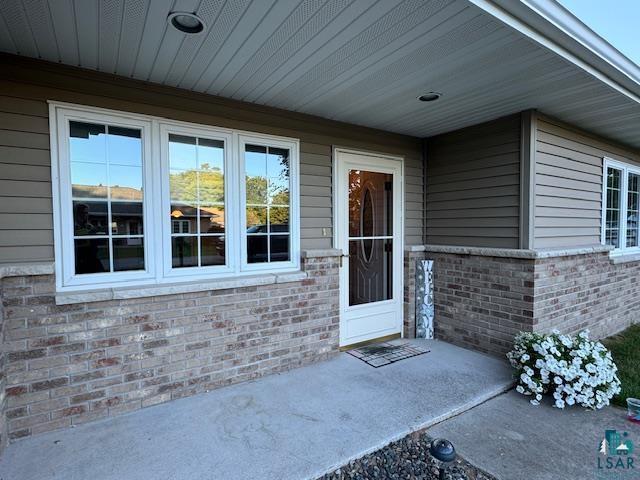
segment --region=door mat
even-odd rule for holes
[[[424,354],[429,352],[428,349],[416,346],[409,343],[399,343],[381,342],[353,349],[345,352],[361,360],[371,366],[377,368],[394,363],[398,361]]]

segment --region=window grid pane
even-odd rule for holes
[[[640,187],[639,183],[640,176],[630,172],[628,173],[627,192],[627,217],[626,246],[629,247],[635,247],[639,246],[639,238],[638,231],[639,225],[638,221],[639,207]]]
[[[289,149],[246,144],[245,149],[245,187],[246,191],[245,202],[246,207],[247,263],[265,263],[290,261],[290,196]]]
[[[184,135],[169,134],[170,196],[171,200],[170,213],[172,220],[172,264],[173,268],[225,265],[225,236],[224,141]]]
[[[144,224],[143,207],[142,133],[140,129],[119,127],[109,125],[69,121],[69,149],[74,229],[75,267],[76,274],[101,273],[145,269],[143,228]]]
[[[616,248],[620,247],[619,235],[621,223],[620,220],[620,210],[621,190],[620,192],[622,170],[608,167],[607,172],[606,210],[605,225],[605,243]]]

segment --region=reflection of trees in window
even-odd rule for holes
[[[224,174],[217,168],[215,169],[207,169],[199,171],[193,170],[172,172],[170,176],[170,188],[173,199],[194,200],[199,199],[220,202],[224,202]]]
[[[224,174],[224,142],[205,138],[169,134],[170,199],[171,198],[170,214],[174,222],[172,232],[172,264],[174,268],[219,265],[225,265],[225,197]]]
[[[289,149],[247,144],[245,148],[245,186],[247,250],[247,263],[259,263],[279,261],[288,261],[290,257],[289,233],[290,211]]]

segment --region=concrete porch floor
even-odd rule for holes
[[[640,479],[640,471],[636,470],[626,472],[598,469],[599,447],[606,430],[611,429],[630,433],[632,442],[637,443],[640,438],[640,426],[626,420],[626,410],[610,406],[599,411],[592,411],[577,407],[560,410],[552,407],[548,398],[538,407],[531,406],[527,398],[514,392],[510,391],[454,418],[449,419],[428,430],[428,434],[433,437],[443,436],[453,442],[463,457],[473,465],[502,480],[559,480],[612,479],[625,480]]]
[[[129,414],[61,431],[48,433],[10,445],[0,460],[0,479],[23,480],[188,479],[294,479],[313,478],[418,429],[427,427],[468,409],[508,389],[512,382],[510,369],[506,362],[439,341],[411,341],[431,349],[429,353],[376,369],[345,353],[332,360],[273,376],[148,408]]]

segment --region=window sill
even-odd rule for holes
[[[200,292],[207,291],[249,287],[302,281],[307,278],[307,272],[293,271],[274,274],[265,274],[183,283],[179,283],[134,287],[123,287],[58,293],[55,295],[56,305],[62,305],[140,298]]]
[[[635,252],[631,253],[615,253],[610,256],[611,263],[615,265],[627,263],[640,261],[640,252]]]

